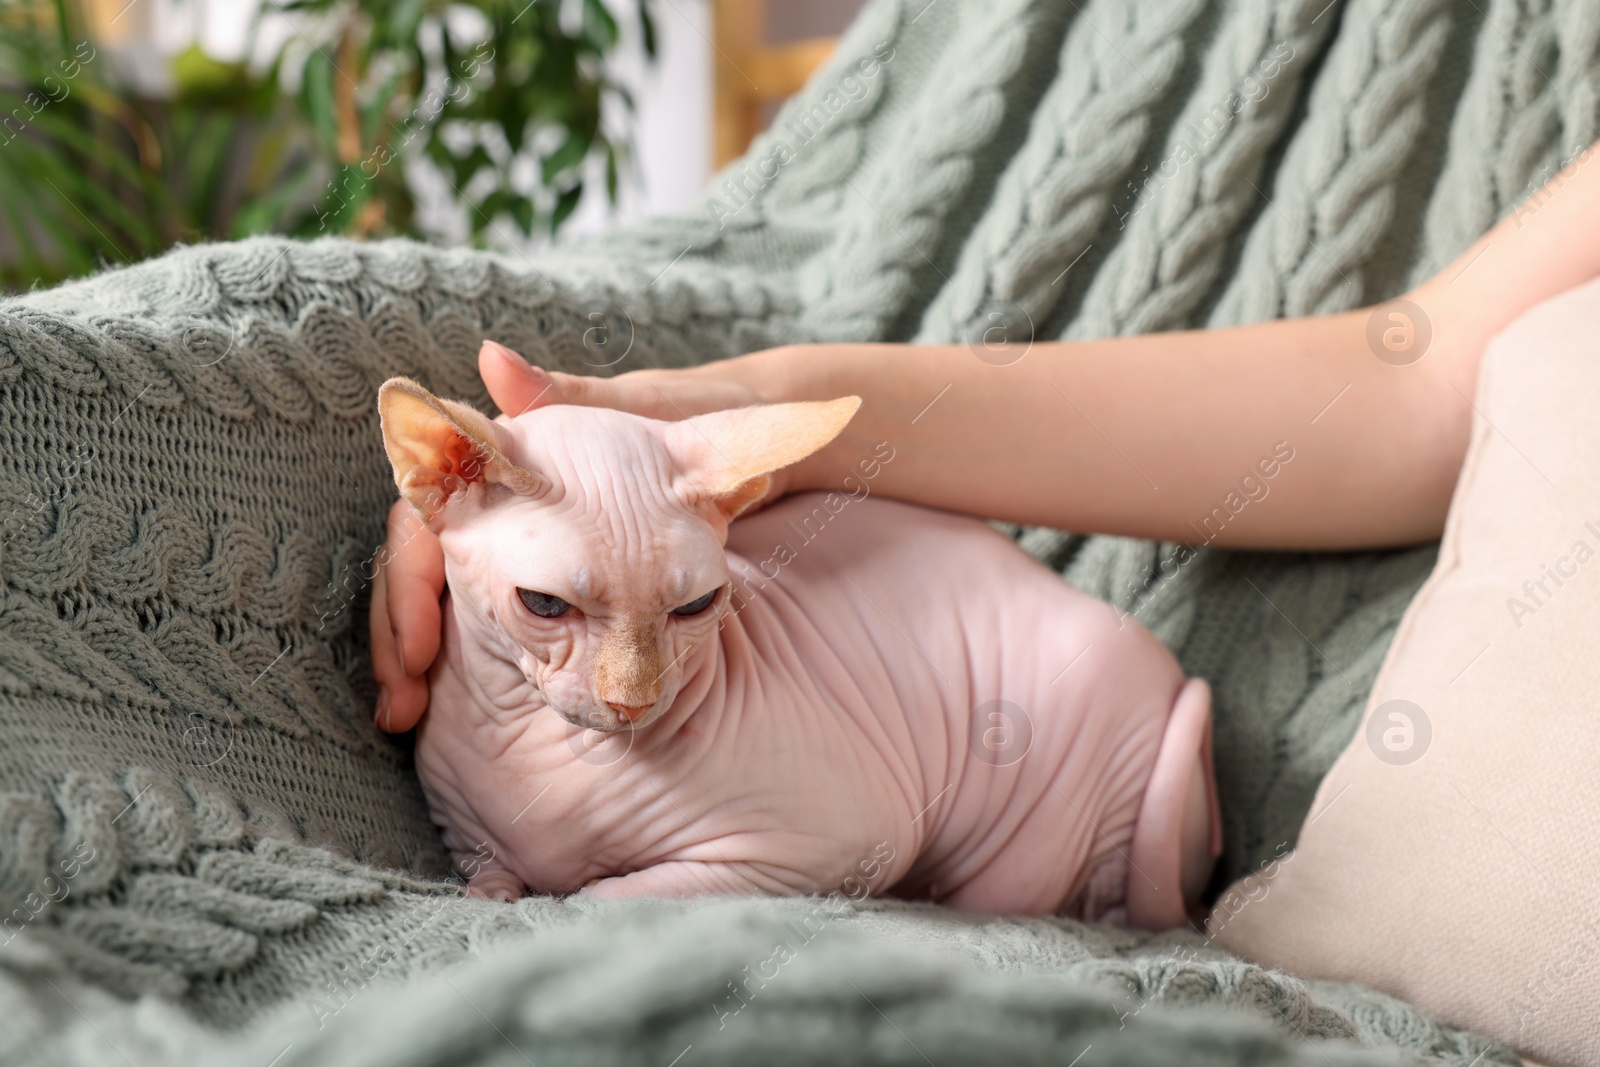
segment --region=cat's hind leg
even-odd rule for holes
[[[1129,851],[1129,865],[1143,877],[1129,878],[1127,889],[1128,926],[1156,931],[1185,924],[1204,889],[1221,850],[1221,826],[1211,754],[1211,693],[1206,681],[1192,677],[1184,683],[1174,703],[1141,805]]]

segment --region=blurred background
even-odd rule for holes
[[[157,254],[171,246],[270,233],[371,238],[405,235],[440,243],[533,250],[616,222],[691,207],[718,167],[740,154],[781,103],[823,61],[864,0],[47,0],[0,0],[0,289],[21,291]]]

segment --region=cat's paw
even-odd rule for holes
[[[509,903],[519,900],[525,893],[527,888],[520,879],[508,871],[498,870],[484,870],[473,876],[466,889],[466,896]]]
[[[728,864],[714,864],[692,861],[670,861],[623,875],[598,878],[586,883],[577,895],[584,898],[602,900],[617,900],[643,896],[669,898],[678,898],[711,894],[747,893],[760,890],[744,875]]]
[[[574,895],[580,898],[603,900],[612,899],[621,899],[638,894],[638,889],[632,892],[628,890],[633,889],[634,883],[625,884],[622,877],[615,876],[611,877],[597,877],[585,883]]]

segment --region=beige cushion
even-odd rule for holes
[[[1600,703],[1600,285],[1598,280],[1550,300],[1524,315],[1491,343],[1485,357],[1470,448],[1453,500],[1436,569],[1406,612],[1367,705],[1364,723],[1322,784],[1294,850],[1225,894],[1207,924],[1220,944],[1260,963],[1304,976],[1356,980],[1404,998],[1456,1024],[1484,1033],[1552,1067],[1600,1063]]]

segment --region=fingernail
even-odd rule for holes
[[[394,636],[397,652],[399,656],[402,668],[405,673],[409,675],[412,673],[409,668],[405,645],[401,634],[395,631]]]
[[[389,690],[385,687],[380,687],[374,717],[374,723],[382,728],[386,728],[389,722]]]
[[[527,360],[519,353],[500,343],[487,338],[483,343],[485,347],[491,348],[513,360],[524,367],[531,367]]]

